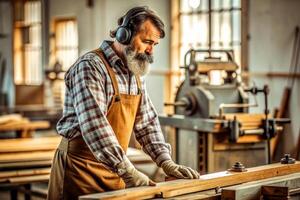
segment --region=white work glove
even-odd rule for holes
[[[170,176],[183,179],[198,179],[200,178],[200,174],[196,171],[189,167],[183,166],[184,165],[179,165],[175,163],[171,160],[167,160],[162,163],[161,166],[166,174],[169,176]]]
[[[122,178],[126,185],[126,188],[132,187],[143,186],[155,186],[156,184],[156,183],[149,179],[149,177],[142,173],[137,170],[129,160],[127,157],[124,157],[123,161],[117,165],[117,174]]]

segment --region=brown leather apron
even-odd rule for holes
[[[70,140],[63,138],[58,148],[55,153],[50,178],[47,199],[51,200],[70,199],[78,199],[78,196],[86,194],[122,189],[124,189],[125,185],[123,181],[117,174],[110,171],[105,166],[95,159],[95,158],[80,134],[80,136]],[[108,109],[107,118],[113,130],[120,145],[126,153],[134,124],[137,111],[140,103],[141,95],[141,85],[139,77],[136,76],[137,83],[139,90],[139,94],[135,95],[124,94],[120,94],[115,74],[110,66],[107,62],[103,54],[100,50],[93,51],[101,58],[105,65],[111,79],[114,90],[114,95]]]

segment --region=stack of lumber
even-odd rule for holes
[[[10,183],[15,184],[30,183],[35,182],[48,181],[50,172],[50,169],[55,150],[60,142],[60,137],[43,137],[39,138],[28,138],[6,139],[0,139],[0,184],[6,184]]]
[[[28,137],[32,136],[31,132],[37,129],[46,129],[50,127],[50,123],[47,121],[30,121],[29,119],[25,118],[18,114],[10,114],[8,115],[4,115],[0,116],[0,131],[19,131],[21,132],[20,137]]]
[[[47,181],[49,178],[50,169],[54,153],[61,139],[62,138],[58,136],[56,137],[25,138],[9,139],[0,139],[0,183],[21,183],[25,181],[29,182],[40,181]],[[140,150],[129,148],[127,154],[128,158],[135,164],[153,163],[150,157]]]

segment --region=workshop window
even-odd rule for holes
[[[184,56],[187,51],[192,48],[197,49],[202,49],[227,50],[231,49],[234,50],[234,54],[235,60],[240,67],[241,65],[241,9],[241,0],[180,0],[179,11],[179,29],[180,33],[179,44],[179,55],[180,59],[179,61],[180,65],[184,65]],[[211,55],[214,56],[221,56],[216,53]]]
[[[42,35],[42,30],[41,1],[35,0],[33,1],[16,1],[14,5],[14,70],[14,80],[15,84],[38,85],[42,83],[42,43],[41,39]]]
[[[50,59],[51,66],[52,66],[50,71],[47,76],[52,82],[51,89],[53,104],[56,107],[61,107],[64,101],[65,85],[63,80],[64,78],[65,71],[67,71],[71,65],[75,62],[78,57],[78,37],[77,22],[74,17],[69,17],[67,18],[56,18],[51,25],[52,29],[52,36],[50,41],[51,47],[51,51],[52,53]]]
[[[55,61],[59,63],[60,64],[62,68],[61,70],[65,71],[74,63],[78,56],[78,38],[77,27],[77,23],[75,19],[59,19],[55,20]]]

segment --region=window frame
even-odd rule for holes
[[[45,54],[45,50],[48,42],[44,40],[45,36],[45,29],[45,23],[46,19],[44,6],[46,0],[13,0],[13,37],[12,41],[13,45],[13,75],[14,85],[18,86],[19,85],[34,85],[38,86],[43,84],[43,80],[44,74],[43,72],[45,68],[45,61],[46,57]],[[26,52],[26,48],[38,48],[39,58],[39,64],[37,65],[41,73],[39,79],[35,81],[31,79],[26,75],[26,71],[28,71],[25,61]],[[35,21],[27,23],[25,17],[25,4],[28,2],[40,2],[39,11],[39,16],[40,18],[38,22]],[[26,47],[25,38],[30,38],[30,28],[37,27],[40,29],[39,34],[39,46],[36,46],[29,43],[30,46]],[[17,80],[17,67],[20,67],[20,81]],[[20,58],[15,57],[19,54]]]
[[[59,23],[62,23],[72,21],[76,23],[77,29],[77,45],[75,46],[66,47],[69,49],[72,49],[77,51],[77,55],[76,58],[78,57],[79,51],[78,30],[78,23],[76,17],[63,17],[61,18],[55,18],[53,21],[53,27],[54,39],[52,45],[53,43],[53,56],[52,58],[53,62],[56,62],[58,58],[57,54],[59,47],[58,49],[57,42],[57,27]],[[65,71],[66,70],[63,65],[61,69]],[[66,67],[71,67],[69,66],[68,66]],[[75,60],[74,61],[75,63]]]
[[[179,69],[180,65],[180,49],[181,45],[180,42],[181,38],[180,15],[180,0],[171,0],[171,23],[170,46],[170,71],[168,79],[170,83],[165,87],[170,88],[169,92],[166,96],[166,101],[170,102],[174,99],[176,92],[176,86],[181,82],[180,78],[184,72]],[[248,71],[248,37],[249,39],[248,32],[248,16],[249,0],[241,0],[241,62],[241,73]]]

